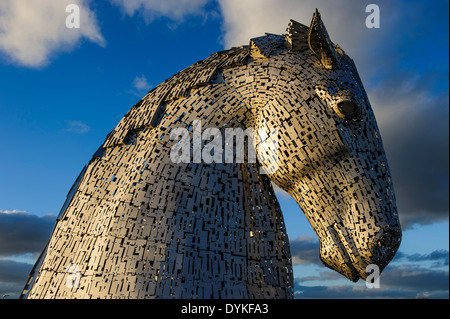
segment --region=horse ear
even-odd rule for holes
[[[316,8],[316,12],[314,13],[308,35],[308,42],[310,50],[318,57],[324,67],[328,69],[338,66],[338,61],[334,45],[330,39],[324,24],[321,18],[319,11]]]
[[[286,30],[285,41],[287,47],[292,51],[303,51],[309,49],[307,37],[308,37],[308,27],[294,20],[290,20],[288,27]]]

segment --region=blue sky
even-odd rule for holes
[[[293,252],[296,298],[448,298],[448,211],[449,174],[448,169],[448,1],[372,1],[380,6],[381,28],[368,30],[365,25],[367,1],[247,0],[188,1],[124,0],[93,1],[85,0],[4,0],[0,4],[0,293],[16,298],[36,257],[44,246],[69,189],[83,167],[124,114],[152,88],[181,70],[217,51],[248,43],[250,38],[269,33],[284,33],[290,18],[309,25],[315,7],[319,9],[333,41],[338,44],[355,60],[377,117],[392,172],[404,234],[402,244],[395,258],[382,275],[380,289],[368,289],[361,281],[355,284],[321,265],[318,256],[318,240],[296,203],[282,192],[278,194],[285,218]],[[81,29],[65,29],[65,5],[77,3],[81,9]]]

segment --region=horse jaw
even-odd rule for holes
[[[393,258],[400,245],[402,236],[401,228],[399,223],[383,223],[378,225],[373,221],[369,221],[377,234],[370,238],[364,237],[364,234],[359,232],[345,219],[336,216],[346,215],[341,212],[339,212],[333,216],[328,216],[328,219],[322,220],[313,217],[303,203],[303,195],[299,192],[289,192],[297,202],[313,228],[319,239],[320,245],[319,255],[321,260],[325,266],[336,271],[353,282],[357,282],[360,279],[366,280],[371,273],[368,269],[369,265],[378,267],[380,274]],[[378,213],[377,218],[385,218],[393,213],[389,211],[390,212]],[[394,205],[391,209],[396,209]]]
[[[327,230],[327,236],[324,238],[320,238],[320,258],[323,263],[328,267],[336,271],[346,277],[350,280],[354,282],[358,281],[360,277],[360,273],[357,268],[353,265],[351,255],[346,248],[344,242],[336,229],[331,225]]]

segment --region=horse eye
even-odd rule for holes
[[[357,105],[353,102],[349,100],[345,100],[338,103],[337,102],[337,106],[340,112],[345,116],[352,116],[356,114],[358,110],[358,109]]]

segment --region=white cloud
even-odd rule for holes
[[[0,5],[0,50],[11,62],[28,67],[40,67],[49,63],[50,59],[56,52],[69,51],[75,47],[81,39],[85,38],[102,46],[104,45],[104,40],[99,30],[95,15],[88,5],[88,0],[1,0]],[[70,29],[66,27],[66,18],[71,13],[66,13],[67,4],[77,4],[80,9],[80,28],[74,28]]]
[[[145,76],[146,75],[141,75],[140,77],[138,76],[137,75],[133,81],[133,85],[136,90],[141,91],[145,91],[149,90],[152,86],[153,85],[149,84]]]
[[[110,0],[110,2],[122,8],[128,16],[132,16],[136,13],[140,14],[149,22],[160,17],[166,17],[171,19],[181,21],[186,15],[196,15],[204,13],[203,8],[208,1],[209,0],[163,0],[165,1],[157,0]]]
[[[136,76],[133,81],[132,86],[133,84],[133,88],[127,92],[134,95],[139,98],[142,98],[153,86],[151,83],[150,84],[144,74],[140,76]]]
[[[79,121],[67,121],[67,126],[66,131],[78,134],[83,134],[88,132],[91,128],[86,123]]]
[[[377,64],[372,60],[375,52],[383,52],[386,57],[387,53],[392,55],[392,51],[387,51],[386,40],[396,36],[392,26],[394,22],[392,12],[399,12],[398,4],[391,1],[383,0],[378,1],[381,13],[381,29],[368,29],[364,23],[368,14],[365,10],[370,1],[339,0],[341,1],[313,0],[218,0],[223,18],[223,44],[225,48],[248,44],[251,38],[261,36],[266,33],[284,34],[291,18],[309,27],[314,13],[317,7],[321,15],[332,41],[342,47],[349,56],[353,58],[359,68],[359,72],[364,74],[369,71],[373,73],[377,71]]]
[[[350,0],[339,1],[338,5],[325,0],[308,1],[302,0],[219,0],[220,5],[224,20],[224,43],[226,47],[237,46],[247,44],[250,38],[264,35],[265,32],[279,34],[284,34],[290,19],[292,19],[309,26],[315,9],[318,8],[326,21],[326,25],[334,25],[336,20],[346,12],[350,15],[354,11],[355,5],[351,6],[345,5],[351,2]],[[342,10],[345,6],[346,10]],[[328,10],[320,10],[326,8]]]

